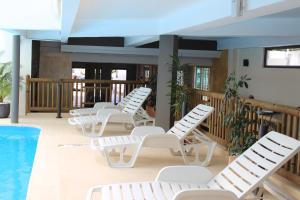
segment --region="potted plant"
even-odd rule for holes
[[[172,57],[172,61],[171,70],[173,74],[173,77],[177,77],[172,79],[170,86],[171,86],[171,98],[173,113],[175,118],[177,117],[182,118],[188,111],[188,104],[190,96],[192,92],[192,65],[188,64],[181,64],[178,55],[174,55],[170,57]]]
[[[239,89],[244,88],[248,88],[248,83],[251,79],[246,75],[241,76],[239,79],[236,77],[235,72],[229,75],[226,81],[225,88],[225,93],[223,106],[222,110],[222,114],[224,114],[224,121],[227,128],[229,132],[229,143],[228,147],[229,153],[229,162],[249,148],[257,139],[256,133],[252,131],[248,131],[248,126],[256,121],[246,118],[253,111],[250,105],[246,104],[244,99],[240,96]],[[226,106],[226,111],[224,111],[225,109]]]
[[[151,76],[149,80],[149,87],[151,88],[151,92],[146,101],[146,110],[148,114],[152,117],[155,117],[155,113],[156,101],[157,80],[156,76]]]
[[[10,65],[9,63],[0,63],[0,118],[6,118],[9,116],[10,112],[10,105],[8,102],[4,102],[6,97],[7,97],[10,95],[11,91],[11,87],[12,77]]]

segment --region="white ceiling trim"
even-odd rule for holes
[[[75,22],[76,16],[79,8],[80,2],[80,0],[63,0],[62,3],[62,9],[61,28],[61,41],[66,43],[72,31],[73,26]]]

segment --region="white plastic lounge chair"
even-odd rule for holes
[[[103,199],[107,200],[120,199],[126,200],[137,199],[147,199],[166,200],[170,199],[177,200],[228,200],[245,199],[251,195],[253,190],[260,186],[264,181],[297,153],[300,149],[300,141],[276,132],[270,132],[259,140],[223,170],[215,176],[206,168],[197,166],[176,166],[163,168],[159,173],[155,181],[149,182],[139,182],[97,186],[90,189],[87,196],[87,200],[91,200],[94,192],[100,192]]]
[[[74,125],[79,125],[81,128],[84,135],[97,136],[101,136],[104,132],[105,128],[106,128],[108,123],[122,123],[126,125],[130,124],[130,125],[134,126],[140,123],[137,121],[135,116],[150,93],[151,89],[149,88],[141,87],[135,91],[128,101],[125,106],[122,110],[109,108],[107,109],[99,109],[96,115],[91,115],[75,117],[69,118],[69,124]],[[96,134],[96,125],[101,124],[100,130]],[[90,127],[92,131],[88,132],[88,130]]]
[[[130,135],[126,136],[100,137],[102,138],[92,139],[91,143],[92,147],[101,151],[107,160],[108,164],[112,167],[133,167],[141,148],[144,147],[165,148],[169,148],[175,156],[178,151],[182,156],[185,163],[199,164],[203,166],[208,165],[212,157],[216,144],[216,143],[211,140],[199,131],[196,129],[213,111],[215,108],[201,104],[197,106],[178,122],[166,133],[162,128],[153,126],[143,126],[134,128]],[[208,146],[208,152],[204,161],[200,161],[199,155],[201,142]],[[189,162],[186,156],[186,152],[189,152],[195,149],[195,159],[191,162]],[[124,158],[125,152],[130,149],[133,151],[132,156],[127,163]],[[190,141],[187,136],[191,134],[195,135],[196,141]],[[119,155],[117,162],[113,162],[113,158]]]
[[[133,96],[135,92],[139,90],[140,88],[135,88],[135,89],[131,91],[128,95],[121,99],[121,101],[116,105],[111,102],[96,102],[93,108],[84,108],[71,110],[69,111],[70,115],[75,116],[77,116],[96,115],[98,110],[101,109],[117,109],[122,110],[129,101],[129,99]],[[148,115],[148,114],[141,106],[135,116],[135,121],[138,122],[136,125],[140,125],[141,124],[146,125],[150,123],[150,124],[155,125],[155,118]],[[72,119],[70,120],[69,121],[71,125],[73,125],[77,123],[72,120]],[[143,87],[140,89],[143,90]]]
[[[70,115],[75,116],[93,115],[96,115],[98,110],[100,109],[109,108],[119,109],[121,110],[126,104],[136,91],[139,88],[136,88],[133,90],[127,95],[123,98],[122,98],[120,102],[116,105],[112,102],[99,102],[95,103],[95,104],[93,108],[88,108],[74,109],[69,111]]]

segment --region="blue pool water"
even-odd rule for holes
[[[0,126],[0,200],[25,200],[32,167],[34,159],[37,143],[40,131],[40,129],[36,128],[20,126]]]

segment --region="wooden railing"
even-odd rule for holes
[[[245,99],[245,103],[251,107],[253,111],[249,114],[248,118],[256,122],[252,124],[247,128],[257,134],[263,119],[258,114],[257,110],[264,110],[273,111],[278,113],[271,118],[269,117],[264,117],[264,120],[271,120],[275,130],[282,133],[299,140],[300,138],[300,110],[294,107],[280,105],[262,101],[251,99]],[[213,106],[215,109],[214,113],[212,114],[207,123],[208,133],[209,136],[223,145],[226,146],[228,142],[228,131],[224,123],[224,116],[221,112],[222,107],[224,100],[224,96],[223,94],[204,91],[197,90],[193,90],[192,98],[189,105],[193,107],[200,103],[204,103]],[[283,176],[295,182],[300,183],[300,153],[295,156],[288,162],[284,166],[279,172]],[[222,109],[226,112],[226,106]]]
[[[137,87],[146,85],[146,82],[140,81],[129,81],[107,80],[90,80],[68,79],[55,80],[51,79],[39,78],[30,78],[28,75],[26,78],[26,112],[38,111],[41,112],[53,112],[57,111],[58,93],[58,88],[60,84],[62,88],[61,99],[62,110],[66,112],[74,108],[79,108],[92,106],[96,102],[103,101],[107,101],[117,103],[132,90]]]

